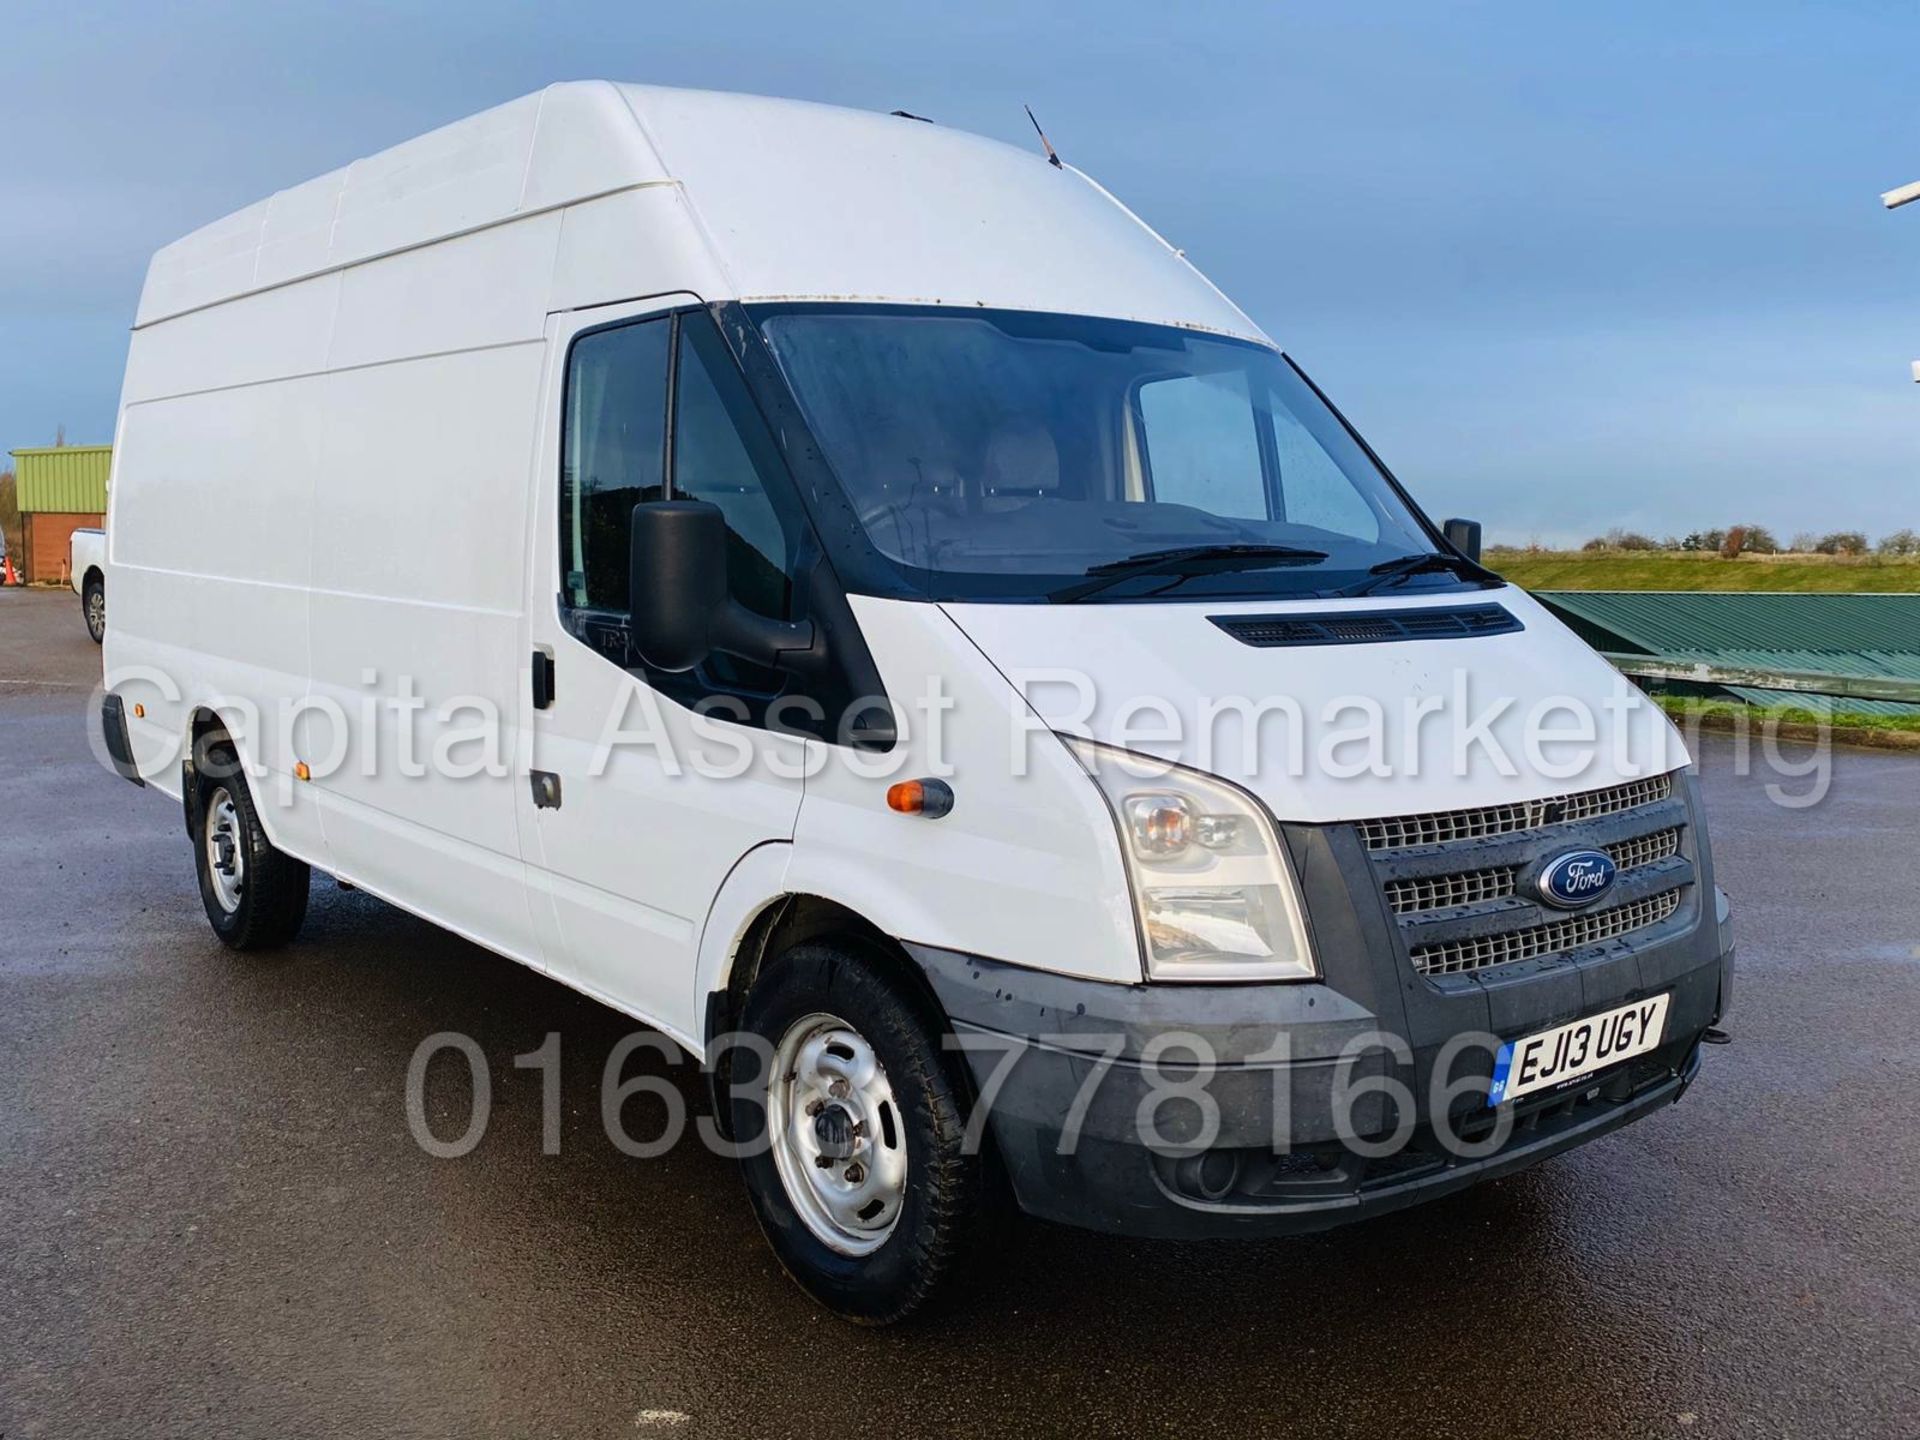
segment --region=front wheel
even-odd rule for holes
[[[104,582],[97,574],[85,580],[82,593],[84,618],[90,636],[96,645],[103,643],[106,621]]]
[[[944,1052],[929,1010],[884,962],[857,949],[807,943],[789,951],[760,975],[746,1007],[742,1027],[765,1042],[768,1063],[743,1051],[734,1073],[733,1130],[746,1144],[743,1172],[757,1218],[785,1270],[816,1300],[843,1317],[865,1325],[896,1322],[946,1292],[997,1230],[1004,1208],[988,1157],[966,1139],[970,1098],[958,1057]]]

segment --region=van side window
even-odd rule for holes
[[[1144,383],[1137,391],[1136,404],[1153,501],[1186,504],[1214,514],[1262,520],[1271,518],[1259,437],[1244,371],[1233,370],[1214,375],[1189,375]]]
[[[567,373],[560,490],[560,538],[563,599],[569,607],[625,615],[629,601],[628,562],[631,512],[635,504],[663,497],[670,317],[662,317],[582,335],[572,348]]]
[[[792,568],[801,527],[786,485],[779,482],[781,464],[772,439],[712,319],[704,312],[685,312],[681,317],[672,447],[671,493],[675,499],[707,501],[722,510],[727,521],[729,586],[733,599],[771,619],[792,618]],[[782,688],[782,674],[717,652],[701,668],[719,685],[771,694]]]

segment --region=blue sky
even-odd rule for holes
[[[110,439],[129,323],[148,254],[175,236],[278,188],[556,79],[596,76],[758,91],[886,110],[898,107],[1025,145],[1030,102],[1065,156],[1100,179],[1192,257],[1311,371],[1433,513],[1475,515],[1508,540],[1572,541],[1617,524],[1661,534],[1746,520],[1794,530],[1920,526],[1920,305],[1920,208],[1886,214],[1876,193],[1920,176],[1920,8],[1910,3],[1183,5],[1127,0],[1084,6],[502,4],[57,4],[8,0],[0,51],[0,447]]]

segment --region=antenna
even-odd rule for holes
[[[1030,121],[1033,125],[1040,139],[1045,151],[1048,162],[1056,168],[1064,168],[1062,162],[1038,121],[1030,105],[1024,107]]]

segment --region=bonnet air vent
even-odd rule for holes
[[[1341,611],[1290,614],[1209,617],[1215,625],[1244,644],[1261,648],[1337,645],[1486,636],[1523,630],[1521,621],[1497,603],[1454,608],[1429,608],[1383,611]]]

